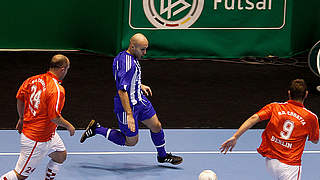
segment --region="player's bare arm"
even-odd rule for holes
[[[122,90],[118,90],[118,92],[122,105],[124,109],[127,114],[127,116],[128,128],[133,132],[135,132],[135,121],[133,117],[133,113],[131,107],[130,108],[129,97],[127,91]]]
[[[23,122],[24,108],[24,104],[25,106],[24,102],[18,99],[17,102],[17,110],[19,115],[19,119],[16,125],[16,130],[18,130],[18,133],[21,134],[23,126]]]
[[[55,117],[57,118],[50,120],[59,126],[66,128],[70,133],[70,136],[73,136],[75,132],[75,129],[73,125],[62,117],[63,116],[57,116],[59,117]]]
[[[152,92],[150,87],[145,85],[141,84],[141,89],[144,93],[146,96],[150,96],[148,95],[152,96]]]
[[[232,151],[232,150],[235,146],[237,142],[237,139],[244,133],[253,126],[260,121],[259,115],[255,114],[252,116],[243,123],[235,134],[221,145],[221,147],[219,148],[222,153],[223,151],[225,155],[229,150]]]

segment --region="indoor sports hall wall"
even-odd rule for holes
[[[86,50],[110,56],[114,56],[120,51],[127,48],[129,36],[137,32],[143,32],[150,40],[150,47],[147,58],[237,58],[247,56],[257,56],[262,57],[270,55],[284,57],[290,57],[296,54],[308,51],[320,38],[319,11],[320,1],[316,0],[303,1],[299,0],[192,0],[176,1],[171,4],[167,1],[151,0],[98,0],[94,1],[78,0],[62,1],[64,0],[48,1],[33,0],[35,1],[1,1],[1,8],[0,49],[75,49]]]
[[[197,61],[185,60],[140,60],[143,73],[143,83],[151,87],[153,96],[148,98],[152,103],[164,128],[215,128],[232,129],[239,128],[242,123],[266,104],[273,102],[282,102],[287,100],[287,88],[290,80],[303,77],[308,84],[309,90],[308,98],[305,102],[305,107],[319,116],[320,112],[320,92],[314,88],[320,84],[320,79],[310,71],[307,65],[289,63],[280,65],[262,64],[229,63],[207,60]],[[66,100],[62,115],[79,129],[84,129],[91,119],[95,119],[106,127],[119,128],[114,112],[114,103],[113,99],[116,92],[112,70],[113,57],[99,56],[89,53],[62,52],[71,60],[71,67],[66,77],[63,81],[63,85],[66,91]],[[0,77],[1,85],[0,92],[1,96],[0,103],[0,129],[14,129],[18,119],[15,96],[21,84],[30,76],[46,72],[47,63],[56,52],[0,52],[1,66]],[[267,121],[258,124],[255,128],[264,128]],[[145,128],[141,122],[140,127]]]
[[[304,1],[293,0],[292,13],[292,20],[291,43],[291,48],[293,53],[297,53],[306,50],[308,51],[316,42],[320,40],[320,22],[319,24],[320,16],[319,8],[320,6],[320,1],[316,0],[307,1],[303,2]]]
[[[110,55],[114,55],[116,50],[117,42],[120,37],[118,31],[119,21],[118,17],[121,17],[120,5],[121,1],[117,0],[98,0],[94,1],[78,0],[66,0],[45,1],[39,0],[25,1],[8,0],[0,2],[0,17],[1,21],[0,36],[0,49],[80,49],[93,51]]]

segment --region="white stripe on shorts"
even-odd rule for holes
[[[125,125],[126,123],[127,125],[127,115],[125,111],[124,113],[124,121],[123,119]]]

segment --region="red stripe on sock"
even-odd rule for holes
[[[29,161],[36,147],[38,142],[36,142],[31,152],[31,153],[28,158],[23,168],[20,172],[19,174],[21,175]]]
[[[55,173],[53,173],[51,169],[48,168],[47,172],[48,171],[46,174],[47,178],[45,180],[53,180],[55,175],[57,174]],[[48,179],[48,178],[49,178],[50,179]]]
[[[4,179],[4,180],[8,180],[5,176]]]

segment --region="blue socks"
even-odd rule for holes
[[[108,139],[109,140],[118,145],[124,146],[125,144],[126,139],[125,135],[121,132],[120,131],[108,128],[105,128],[100,126],[95,129],[95,133],[98,134],[102,135]],[[165,144],[164,133],[162,129],[161,130],[161,131],[157,133],[150,131],[151,135],[151,138],[157,150],[159,158],[160,157],[166,157],[167,154],[165,148]]]
[[[124,134],[121,132],[117,130],[112,129],[108,129],[108,132],[106,138],[111,141],[115,143],[116,144],[123,146],[125,145],[126,138]]]
[[[96,135],[97,134],[104,135],[102,136],[106,137],[107,131],[108,128],[105,128],[101,126],[98,127],[98,125],[95,130]]]
[[[109,140],[118,145],[124,146],[125,144],[126,138],[124,134],[117,130],[112,129],[108,128],[101,127],[97,127],[95,130],[95,133],[98,134],[102,135],[108,139]]]
[[[159,157],[166,157],[165,144],[164,133],[162,129],[161,130],[161,131],[157,133],[152,133],[154,132],[150,131],[152,140],[154,144],[156,147],[158,154]]]

